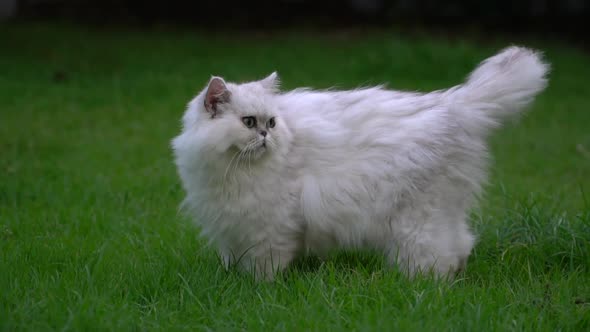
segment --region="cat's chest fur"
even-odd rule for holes
[[[191,201],[191,207],[199,216],[197,220],[205,233],[221,241],[242,242],[250,242],[260,240],[265,237],[263,230],[280,226],[282,221],[290,219],[296,205],[296,196],[294,192],[294,180],[284,176],[284,169],[256,164],[249,167],[247,165],[234,170],[229,175],[224,172],[225,168],[219,167],[193,174],[193,189]]]

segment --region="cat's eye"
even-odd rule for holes
[[[242,121],[246,127],[251,128],[252,128],[256,125],[256,121],[255,117],[251,116],[246,116],[248,117],[242,117]]]
[[[269,119],[267,123],[268,128],[274,128],[276,124],[274,116],[273,118]]]

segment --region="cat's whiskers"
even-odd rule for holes
[[[277,144],[274,140],[270,139],[267,139],[266,141],[269,146],[274,149],[277,149],[278,148]]]
[[[245,156],[246,157],[251,151],[250,151],[252,146],[256,143],[256,139],[252,139],[252,140],[248,142],[244,148],[239,151],[238,152],[235,156],[238,156],[235,160],[236,162],[232,164],[234,158],[231,160],[226,171],[229,175],[229,181],[233,181],[236,171],[239,167],[241,162],[246,160]],[[224,174],[224,178],[223,185],[225,185],[227,179],[226,179]]]
[[[236,176],[236,172],[239,168],[240,167],[240,163],[246,159],[247,158],[245,158],[248,152],[249,148],[252,143],[248,143],[244,149],[242,149],[238,158],[238,159],[233,168],[233,173],[234,177]]]
[[[252,174],[251,163],[251,157],[254,150],[255,149],[249,149],[248,152],[247,156],[248,162],[248,169],[250,173],[251,174]]]
[[[238,150],[232,157],[225,170],[224,175],[222,179],[222,188],[226,187],[225,186],[228,174],[231,176],[229,177],[231,177],[232,169],[237,169],[241,159],[245,152],[253,142],[254,140],[248,142],[245,148],[243,149]],[[233,165],[235,167],[232,167],[232,163]],[[236,163],[233,162],[236,161]],[[231,181],[231,178],[229,180]]]
[[[230,168],[234,160],[238,157],[242,150],[238,150],[232,157],[229,162],[224,173],[224,175],[222,179],[222,188],[226,187],[225,186],[226,180],[228,173],[229,170],[230,172]]]
[[[250,148],[249,147],[247,156],[248,160],[248,169],[250,173],[251,175],[252,173],[251,164],[251,160],[252,154],[257,150]],[[253,138],[252,147],[256,145],[258,140],[254,139]]]

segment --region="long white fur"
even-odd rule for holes
[[[226,266],[233,264],[255,273],[258,278],[270,279],[299,255],[310,252],[323,256],[336,248],[367,248],[382,251],[390,262],[412,275],[419,271],[433,270],[439,276],[452,274],[463,267],[475,242],[467,222],[467,214],[486,179],[487,158],[486,138],[504,119],[522,111],[547,84],[546,75],[549,69],[536,52],[520,47],[510,47],[481,63],[463,84],[450,89],[423,94],[386,90],[380,87],[343,91],[317,91],[302,89],[280,93],[276,72],[261,81],[239,84],[225,83],[231,95],[229,102],[218,105],[219,114],[212,118],[203,105],[207,87],[192,100],[184,116],[182,133],[173,140],[176,163],[186,194],[184,204],[211,244],[217,248]],[[242,124],[243,116],[255,116],[263,121],[275,116],[276,124],[265,138]],[[261,145],[266,138],[266,148]]]

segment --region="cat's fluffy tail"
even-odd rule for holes
[[[474,134],[485,134],[488,130],[497,126],[512,115],[517,114],[533,101],[534,97],[547,86],[546,76],[549,70],[549,65],[544,62],[539,53],[526,48],[512,46],[485,60],[471,73],[464,84],[450,91],[449,96],[450,107],[456,112],[465,129]]]

